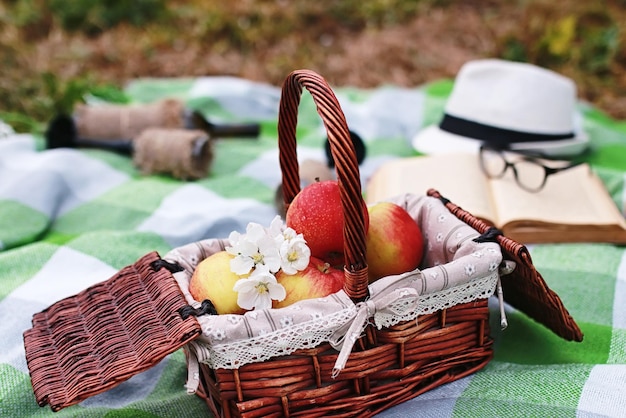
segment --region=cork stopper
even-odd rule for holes
[[[78,137],[92,139],[90,140],[133,139],[145,129],[153,127],[178,129],[184,127],[184,106],[181,101],[174,99],[165,99],[149,104],[127,105],[81,105],[77,107],[74,116]]]
[[[134,148],[133,161],[143,174],[168,174],[178,179],[185,180],[195,180],[208,176],[213,158],[213,148],[209,137],[205,131],[198,130],[154,128],[150,128],[142,131],[134,140]]]

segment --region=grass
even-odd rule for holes
[[[331,84],[367,87],[390,83],[411,86],[454,75],[464,60],[483,57],[496,57],[529,62],[553,69],[575,79],[581,96],[616,118],[626,118],[626,53],[623,47],[626,38],[621,28],[626,26],[626,3],[622,0],[589,2],[540,0],[515,1],[479,0],[356,0],[311,2],[304,0],[241,0],[233,2],[142,0],[127,2],[119,0],[1,0],[0,5],[0,58],[4,64],[0,80],[0,117],[19,131],[41,131],[54,113],[67,112],[88,93],[124,102],[123,88],[128,80],[138,77],[171,77],[227,74],[279,85],[288,73],[297,68],[311,68],[325,76]]]

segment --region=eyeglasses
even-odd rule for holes
[[[528,155],[490,147],[483,144],[480,148],[480,164],[483,172],[489,178],[502,178],[508,169],[512,169],[516,183],[522,188],[530,192],[538,192],[545,186],[548,176],[555,174],[582,164],[581,162],[571,163],[567,165],[559,167],[549,167],[543,164],[538,158]]]

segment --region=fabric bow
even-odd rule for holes
[[[376,322],[375,314],[390,314],[398,316],[402,316],[412,311],[418,306],[419,294],[414,288],[397,288],[386,292],[384,291],[374,295],[367,300],[356,304],[356,314],[354,318],[335,331],[329,342],[336,349],[341,348],[332,372],[332,378],[337,377],[345,365],[355,343],[360,337],[368,323],[369,318],[373,317]]]

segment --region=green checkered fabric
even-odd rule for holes
[[[224,237],[234,230],[244,231],[250,221],[268,225],[275,215],[274,193],[281,180],[277,147],[277,114],[281,88],[227,76],[187,79],[140,79],[129,84],[124,90],[134,103],[149,103],[165,97],[176,97],[214,122],[257,122],[262,125],[259,139],[217,139],[210,175],[189,183],[164,175],[142,175],[128,156],[97,149],[45,149],[43,137],[13,134],[4,124],[0,133],[0,336],[0,416],[7,417],[132,417],[195,417],[211,415],[201,398],[185,393],[186,365],[182,351],[175,351],[156,366],[107,391],[56,413],[36,405],[24,356],[22,333],[31,326],[32,315],[59,300],[105,279],[154,249],[163,255],[175,247],[202,239]],[[626,416],[626,253],[623,247],[605,244],[529,245],[535,265],[552,289],[557,292],[585,335],[583,343],[565,342],[540,325],[507,305],[509,328],[500,331],[497,303],[493,303],[492,334],[495,339],[495,357],[484,369],[472,375],[433,390],[380,414],[385,417],[565,417]],[[452,86],[451,80],[445,80],[414,88],[387,86],[369,90],[339,87],[334,88],[350,126],[367,144],[367,156],[360,169],[363,183],[380,164],[394,158],[417,155],[409,141],[422,128],[438,121]],[[626,198],[626,125],[581,102],[579,108],[593,148],[585,158],[599,175],[623,214]],[[310,97],[304,92],[298,124],[298,158],[325,161],[325,133]]]

